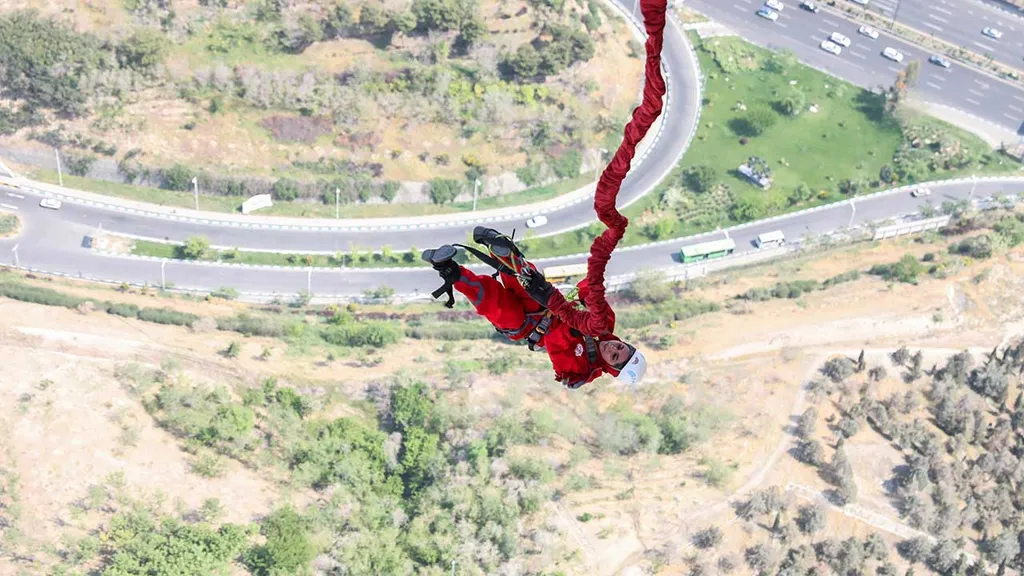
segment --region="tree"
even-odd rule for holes
[[[273,199],[280,201],[291,201],[296,199],[299,194],[299,183],[289,178],[281,178],[274,182],[272,189]]]
[[[767,130],[774,126],[778,118],[774,111],[765,106],[758,105],[750,108],[742,119],[749,136],[758,136],[762,134]]]
[[[880,181],[888,184],[893,182],[894,178],[893,170],[889,165],[885,165],[880,169],[879,176]]]
[[[905,559],[912,564],[917,563],[922,563],[928,560],[932,550],[932,546],[926,537],[921,536],[901,541],[897,546],[898,553]]]
[[[982,542],[982,550],[990,561],[997,565],[1002,566],[1012,561],[1021,551],[1020,544],[1016,533],[1011,530],[1003,530],[999,535],[992,539],[987,539]]]
[[[745,559],[750,568],[760,573],[771,572],[776,563],[776,559],[772,549],[764,544],[759,544],[745,549]]]
[[[956,542],[949,538],[944,538],[939,540],[932,550],[927,562],[932,569],[942,574],[947,574],[955,565],[962,554],[960,548]]]
[[[380,6],[374,3],[367,2],[360,9],[358,21],[359,28],[363,34],[371,36],[386,33],[390,20],[388,13]]]
[[[196,177],[196,173],[192,170],[185,166],[180,164],[176,164],[163,172],[163,184],[165,189],[176,191],[187,191],[191,189],[192,185],[192,180]]]
[[[885,368],[882,366],[876,366],[869,369],[868,374],[869,378],[874,381],[878,382],[884,379],[887,374]]]
[[[506,58],[506,63],[512,71],[516,78],[523,80],[528,80],[534,78],[538,74],[541,61],[540,55],[532,45],[527,43],[519,46],[515,53]]]
[[[436,178],[429,181],[428,185],[430,197],[433,203],[440,205],[453,202],[462,191],[462,183],[455,180]]]
[[[845,450],[840,446],[835,451],[829,464],[828,471],[830,481],[834,484],[839,485],[843,483],[848,479],[852,478],[853,474],[852,467],[845,453]]]
[[[817,418],[818,416],[816,408],[812,406],[810,407],[802,413],[798,420],[796,432],[799,437],[806,439],[812,439],[815,432]]]
[[[398,182],[392,181],[387,181],[380,186],[379,193],[380,198],[390,204],[396,198],[400,185]]]
[[[692,536],[692,541],[695,546],[701,549],[710,549],[715,547],[721,542],[723,534],[721,530],[715,526],[711,526],[699,531]]]
[[[825,461],[824,454],[824,450],[820,443],[816,440],[803,440],[798,443],[795,455],[797,459],[812,466],[821,466]]]
[[[684,172],[684,184],[693,191],[699,193],[705,193],[711,190],[717,179],[717,172],[713,167],[706,165],[698,165],[689,169]]]
[[[811,200],[813,198],[814,194],[813,190],[805,184],[800,184],[789,193],[787,197],[790,204],[794,205]]]
[[[738,197],[733,205],[730,209],[730,214],[733,219],[738,222],[745,222],[759,219],[764,215],[765,209],[764,201],[761,196],[744,194]]]
[[[298,573],[307,567],[316,555],[316,549],[311,541],[303,520],[290,506],[276,510],[261,523],[260,532],[266,539],[265,544],[251,548],[245,555],[245,561],[251,571],[258,576],[272,576]]]
[[[797,519],[797,524],[801,531],[809,535],[813,535],[823,529],[826,523],[826,509],[820,504],[800,506]]]
[[[835,357],[828,360],[821,369],[822,374],[828,377],[834,382],[839,383],[855,373],[855,367],[852,361],[845,357]]]
[[[210,246],[208,239],[204,236],[193,236],[186,239],[185,243],[181,246],[180,251],[183,258],[190,259],[199,259],[205,256],[209,250]]]
[[[864,550],[874,560],[881,562],[885,561],[889,555],[888,547],[884,539],[876,532],[872,532],[867,538],[864,543]]]
[[[858,357],[856,367],[856,372],[860,373],[864,371],[866,367],[865,352],[863,348]]]
[[[162,63],[168,52],[168,45],[167,38],[159,31],[149,28],[145,28],[134,33],[122,42],[116,49],[116,56],[121,67],[128,68],[144,73],[151,73],[156,67]]]
[[[788,116],[797,116],[806,107],[806,95],[801,89],[793,89],[778,103],[778,107],[782,113]]]
[[[845,414],[838,424],[836,428],[845,438],[852,438],[859,430],[859,424],[857,420]]]

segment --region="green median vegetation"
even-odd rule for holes
[[[16,235],[20,228],[20,221],[17,215],[4,212],[0,212],[0,238]]]

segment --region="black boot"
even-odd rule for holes
[[[453,259],[457,252],[456,247],[449,245],[443,245],[435,249],[427,249],[422,252],[421,259],[431,264],[434,269],[438,271],[442,279],[449,283],[454,283],[459,280],[461,273],[460,267]]]
[[[488,247],[490,254],[517,275],[521,274],[527,264],[526,259],[517,248],[511,238],[493,229],[479,226],[474,228],[473,237],[474,241]]]

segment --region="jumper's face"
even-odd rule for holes
[[[629,358],[631,354],[631,348],[626,344],[619,341],[610,340],[600,342],[598,346],[600,355],[605,362],[617,369],[621,368]]]

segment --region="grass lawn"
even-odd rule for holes
[[[193,209],[195,205],[193,194],[86,178],[65,174],[63,178],[66,187],[163,206]],[[425,204],[342,204],[340,211],[340,218],[378,218],[445,214],[473,211],[472,200],[447,205]],[[477,210],[481,210],[522,205],[549,200],[576,190],[593,181],[593,172],[589,172],[578,177],[495,197],[478,198]],[[255,212],[260,215],[290,217],[335,218],[335,208],[334,204],[286,202],[279,202],[268,208]],[[204,211],[228,213],[240,213],[243,197],[199,196],[199,208]],[[34,168],[27,171],[29,178],[58,185],[59,177],[55,170]]]
[[[339,253],[334,255],[318,254],[291,254],[234,250],[225,250],[221,251],[210,249],[198,260],[205,261],[218,261],[238,264],[307,267],[331,267],[382,268],[417,266],[428,265],[420,260],[418,251],[410,252],[393,253],[389,250],[376,253],[366,252],[348,253]],[[148,256],[173,259],[181,259],[180,250],[181,245],[141,240],[134,240],[131,253],[138,256]]]

